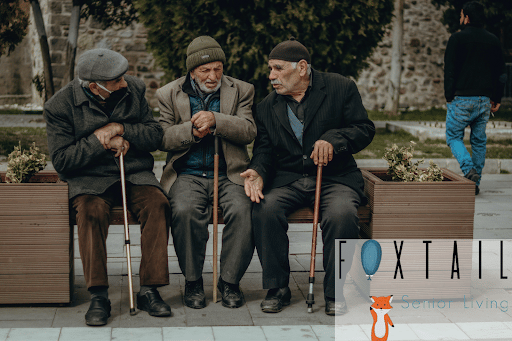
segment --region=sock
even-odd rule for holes
[[[108,287],[104,286],[96,286],[88,289],[91,295],[91,299],[95,297],[103,297],[107,299],[108,299]]]

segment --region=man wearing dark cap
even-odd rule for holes
[[[301,207],[314,205],[317,164],[323,164],[323,174],[320,209],[325,276],[324,281],[325,312],[329,315],[342,314],[347,311],[344,297],[335,297],[335,239],[350,239],[358,237],[358,222],[357,209],[366,199],[363,192],[364,181],[352,155],[360,151],[370,144],[375,133],[374,124],[369,120],[354,82],[338,74],[321,72],[311,69],[310,55],[305,46],[292,38],[279,44],[270,52],[268,65],[270,72],[269,78],[275,90],[256,106],[254,114],[258,130],[251,162],[248,170],[241,174],[245,179],[245,191],[254,203],[252,217],[256,246],[263,270],[263,287],[269,290],[261,305],[262,312],[276,313],[290,303],[291,295],[289,284],[290,268],[288,256],[289,245],[287,216]],[[343,283],[347,274],[345,270],[342,279]],[[346,264],[351,264],[351,260],[346,259]]]
[[[171,310],[158,293],[157,287],[169,284],[167,247],[169,232],[170,210],[168,200],[152,170],[154,161],[150,152],[156,150],[160,145],[163,134],[162,128],[154,119],[145,97],[145,85],[141,80],[125,74],[128,69],[128,61],[119,53],[106,49],[94,49],[82,53],[77,64],[78,78],[66,85],[45,104],[44,111],[47,124],[48,144],[53,165],[60,178],[68,183],[70,204],[76,212],[80,253],[87,287],[91,294],[91,303],[85,317],[87,325],[103,325],[107,323],[111,308],[108,291],[106,238],[108,233],[110,209],[115,203],[119,203],[121,198],[120,173],[118,156],[123,152],[128,207],[141,223],[141,238],[140,291],[137,295],[137,307],[153,316],[171,316]]]
[[[244,298],[239,287],[239,282],[251,261],[254,251],[251,223],[251,201],[245,196],[241,174],[247,167],[250,161],[246,145],[252,142],[256,134],[256,128],[252,115],[254,89],[253,85],[222,74],[226,58],[224,52],[216,40],[208,36],[199,36],[188,45],[186,64],[188,74],[168,84],[157,91],[161,115],[159,121],[165,132],[161,149],[168,152],[166,165],[160,182],[170,198],[172,216],[171,231],[176,252],[181,270],[186,280],[184,301],[188,307],[199,309],[206,306],[202,275],[208,237],[208,224],[212,214],[212,204],[214,168],[215,139],[219,140],[219,205],[222,209],[225,224],[222,235],[222,248],[220,258],[220,275],[218,287],[222,295],[222,306],[236,308],[244,304]]]

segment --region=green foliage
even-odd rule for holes
[[[512,1],[479,0],[485,8],[486,25],[484,26],[501,40],[504,49],[512,49]],[[439,8],[441,6],[447,6],[443,14],[442,23],[448,26],[449,32],[453,33],[462,28],[459,22],[462,6],[469,0],[431,0],[431,2]]]
[[[21,0],[2,0],[0,3],[0,56],[4,53],[10,54],[23,39],[28,31],[29,15],[20,8]]]
[[[81,12],[81,18],[87,19],[90,15],[97,21],[103,24],[105,28],[117,25],[127,26],[132,22],[137,20],[137,13],[132,3],[132,0],[110,0],[106,1],[100,0],[82,0],[81,2],[83,6]]]
[[[165,81],[170,81],[186,74],[185,64],[187,47],[194,38],[201,35],[210,35],[218,41],[226,53],[227,61],[224,73],[249,82],[255,85],[257,100],[262,99],[271,89],[268,80],[268,55],[276,44],[293,36],[309,49],[312,60],[312,65],[316,70],[333,72],[356,77],[359,71],[366,66],[365,61],[382,38],[392,17],[393,1],[389,0],[250,0],[243,2],[232,0],[138,0],[133,2],[138,11],[140,20],[148,30],[148,47],[166,73]]]
[[[32,143],[29,150],[24,150],[19,141],[19,145],[14,147],[14,151],[8,155],[8,164],[6,176],[7,182],[16,183],[28,182],[29,178],[36,173],[45,168],[47,163],[45,154],[41,153],[35,142]]]

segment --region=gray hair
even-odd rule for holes
[[[311,64],[307,64],[307,75],[310,76],[311,72]],[[291,62],[291,65],[293,69],[296,69],[297,67],[298,62]]]

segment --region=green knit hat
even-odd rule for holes
[[[220,61],[225,64],[226,62],[226,58],[224,52],[221,47],[216,40],[209,36],[201,36],[194,39],[189,45],[187,49],[187,56],[186,63],[187,71],[189,72],[199,66],[205,64],[216,61]]]

